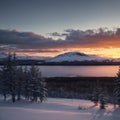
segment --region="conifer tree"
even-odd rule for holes
[[[16,90],[17,94],[17,100],[20,100],[21,98],[21,96],[23,92],[24,87],[23,89],[24,81],[24,72],[22,66],[21,66],[17,68],[17,82],[16,80],[17,84],[17,92]]]
[[[107,103],[108,98],[107,89],[105,88],[103,89],[102,90],[99,96],[100,109],[105,109],[105,107]]]
[[[30,93],[31,99],[32,101],[36,101],[37,102],[39,98],[41,102],[45,99],[46,95],[45,81],[42,79],[40,70],[39,69],[39,68],[33,65],[33,67],[32,65],[29,72],[30,74],[30,85],[29,83],[30,89]]]
[[[43,79],[40,75],[39,82],[40,83],[39,86],[40,91],[39,94],[39,98],[41,102],[46,99],[47,95],[47,90],[46,86],[45,79]]]
[[[119,68],[117,75],[117,81],[116,79],[115,84],[114,95],[117,101],[117,103],[120,107],[120,65]]]
[[[4,98],[5,101],[8,93],[12,98],[12,102],[16,102],[16,96],[18,101],[19,100],[21,99],[21,96],[26,96],[24,97],[28,100],[35,101],[37,102],[39,100],[42,102],[46,97],[47,93],[45,81],[42,79],[41,74],[41,73],[38,67],[34,66],[31,66],[28,70],[26,66],[24,70],[23,70],[22,66],[18,67],[16,61],[16,55],[9,52],[8,56],[4,65],[1,67],[0,72],[0,93],[3,94]]]
[[[1,69],[1,73],[2,85],[2,92],[4,96],[4,101],[6,99],[6,95],[9,94],[12,96],[12,101],[15,102],[16,88],[16,83],[17,79],[16,81],[17,76],[16,71],[17,71],[16,66],[16,57],[14,53],[13,55],[9,52],[8,56],[5,63]]]
[[[95,104],[95,106],[97,106],[99,102],[99,96],[101,92],[101,88],[100,85],[99,80],[97,80],[96,85],[96,87],[94,88],[92,100]]]
[[[23,89],[23,96],[24,96],[26,100],[30,100],[30,74],[27,67],[26,65],[23,71],[24,76],[23,79],[24,77],[23,81],[23,85],[21,86],[23,86],[22,91]]]
[[[9,81],[10,89],[10,93],[12,97],[12,102],[15,102],[16,100],[15,95],[16,97],[16,93],[17,79],[17,70],[16,61],[16,57],[15,52],[12,56],[12,54],[9,54],[8,58],[9,56],[8,61],[9,59],[8,64],[8,71]]]
[[[9,79],[6,73],[7,73],[8,70],[6,65],[4,65],[4,66],[0,68],[0,89],[1,93],[4,97],[4,101],[6,101],[7,95],[7,93],[8,95],[10,91],[9,80]]]
[[[100,109],[105,109],[105,106],[107,102],[107,96],[108,98],[107,93],[107,89],[100,86],[99,80],[98,82],[97,80],[96,86],[94,90],[92,100],[95,104],[95,106],[97,106],[99,102],[100,106]]]
[[[93,94],[92,100],[95,104],[95,106],[97,106],[99,101],[99,95],[100,93],[98,88],[95,88]]]

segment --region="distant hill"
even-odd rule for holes
[[[46,60],[46,62],[72,62],[79,61],[77,62],[84,61],[98,61],[100,62],[103,61],[107,60],[103,58],[98,56],[92,55],[88,55],[83,53],[75,52],[66,52],[68,53],[61,54],[53,58]]]

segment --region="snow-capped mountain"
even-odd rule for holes
[[[69,52],[67,53],[61,54],[53,58],[46,60],[46,62],[70,62],[79,61],[77,62],[84,61],[99,61],[100,62],[105,60],[107,60],[103,58],[95,55],[88,55],[83,53],[75,52]]]

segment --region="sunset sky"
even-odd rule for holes
[[[88,54],[95,54],[100,56],[107,57],[120,58],[120,0],[0,0],[0,53],[2,54],[6,53],[9,49],[16,52],[17,55],[26,56],[53,56],[57,55],[61,53],[73,51],[82,52]]]

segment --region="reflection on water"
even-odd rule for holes
[[[65,77],[81,76],[89,76],[93,77],[91,76],[98,77],[104,76],[109,77],[107,76],[111,77],[115,77],[119,67],[117,66],[39,66],[42,73],[42,76],[45,77],[63,77],[67,76]]]

